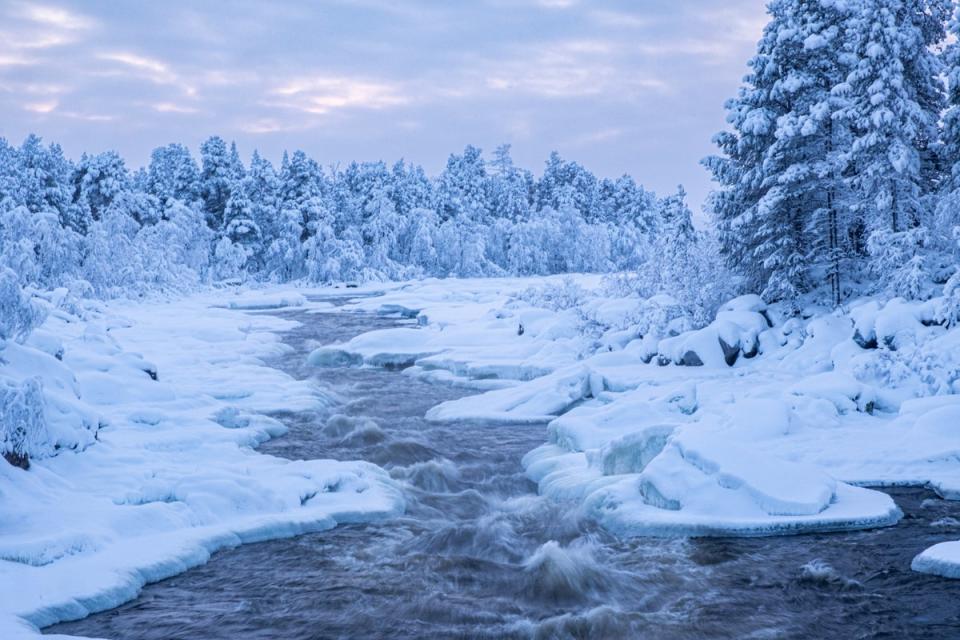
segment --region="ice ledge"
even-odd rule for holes
[[[588,496],[584,506],[585,512],[613,534],[624,536],[654,536],[661,537],[680,536],[699,537],[722,536],[754,537],[868,529],[895,525],[903,515],[892,499],[884,493],[840,483],[837,487],[835,501],[821,513],[811,515],[724,517],[682,510],[663,509],[636,500],[637,485],[635,481],[626,481],[603,488]]]
[[[960,541],[950,541],[937,544],[927,549],[915,557],[911,564],[911,568],[915,571],[939,576],[952,579],[960,579]]]

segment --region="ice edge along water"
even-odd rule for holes
[[[348,362],[405,367],[408,374],[494,389],[488,393],[437,406],[428,414],[432,420],[547,421],[549,443],[527,456],[527,469],[546,495],[583,504],[586,514],[625,534],[757,535],[892,524],[900,516],[889,497],[842,482],[931,483],[948,496],[957,486],[948,419],[957,409],[955,396],[903,400],[851,375],[851,361],[872,356],[850,347],[854,323],[862,335],[888,332],[892,319],[879,312],[814,318],[802,328],[788,323],[768,328],[753,299],[732,303],[704,330],[682,333],[655,344],[618,326],[642,300],[593,297],[585,303],[611,328],[598,338],[583,334],[575,309],[548,309],[529,302],[523,291],[532,284],[553,286],[557,279],[505,279],[389,285],[383,298],[356,300],[349,308],[418,318],[421,328],[367,333],[344,345],[318,349],[309,358],[316,364],[346,358]],[[279,292],[188,299],[174,304],[107,307],[113,326],[57,326],[66,340],[64,361],[80,373],[78,385],[119,430],[103,429],[100,443],[80,455],[64,454],[37,464],[38,471],[78,471],[75,463],[115,454],[125,433],[136,439],[153,433],[150,461],[172,454],[203,445],[230,452],[227,466],[234,466],[240,448],[281,432],[276,422],[255,419],[257,411],[316,407],[316,392],[263,365],[259,358],[280,347],[273,332],[290,325],[274,317],[246,315],[232,311],[304,303],[296,294]],[[385,475],[369,465],[346,463],[286,463],[245,450],[242,467],[292,474],[266,493],[287,493],[272,521],[259,515],[264,506],[253,501],[249,515],[218,531],[194,530],[190,540],[172,538],[168,543],[185,545],[179,554],[158,546],[156,559],[136,567],[103,567],[103,584],[69,569],[97,548],[99,531],[56,541],[61,555],[20,542],[38,558],[53,557],[52,562],[4,561],[7,614],[26,616],[15,628],[21,635],[36,633],[31,621],[46,623],[112,605],[135,595],[144,580],[163,577],[205,560],[212,548],[332,526],[343,511],[310,503],[325,486],[343,487],[345,474],[381,500],[360,518],[397,512],[403,500]],[[137,505],[149,515],[185,504],[215,518],[224,485],[215,483],[195,496],[187,490],[199,477],[181,487],[142,486],[110,500],[113,510]],[[20,576],[55,566],[76,577],[45,605],[25,604]],[[118,335],[125,346],[142,349],[159,365],[160,385],[145,374],[122,390],[110,385],[118,373],[133,374],[110,335]],[[727,365],[718,338],[764,356]],[[905,341],[928,329],[917,319],[894,324],[894,339]],[[695,354],[703,367],[643,365],[654,357],[685,359]],[[191,372],[165,399],[144,391],[160,389],[175,371]],[[947,353],[958,332],[922,338]],[[185,442],[177,423],[190,419],[196,439]],[[130,481],[101,474],[88,478],[96,484]],[[791,480],[786,483],[750,467],[755,463]],[[597,278],[579,277],[577,282],[596,291]],[[239,504],[262,492],[263,485],[239,496]],[[107,540],[130,552],[132,542]]]
[[[824,313],[805,320],[780,318],[756,296],[743,296],[721,307],[714,322],[700,330],[644,336],[625,330],[644,301],[608,298],[595,291],[573,308],[546,309],[502,283],[456,290],[428,283],[351,305],[355,309],[417,317],[421,329],[400,328],[368,333],[342,344],[319,348],[309,356],[313,364],[344,363],[405,367],[410,375],[485,387],[488,393],[442,404],[428,411],[427,419],[449,422],[548,422],[548,443],[525,457],[527,472],[545,495],[579,504],[583,514],[624,535],[763,535],[845,530],[894,525],[902,514],[888,495],[856,485],[925,485],[953,498],[959,479],[952,426],[960,414],[960,398],[928,389],[939,365],[949,368],[960,334],[931,323],[931,303],[855,300],[847,313]],[[606,330],[598,338],[579,331],[585,311]],[[928,369],[895,377],[896,366],[906,370],[912,356]]]
[[[3,373],[22,377],[39,376],[44,382],[53,440],[69,442],[68,426],[100,421],[95,437],[76,436],[71,444],[82,450],[33,461],[30,472],[0,464],[0,504],[5,515],[0,530],[0,635],[7,639],[38,637],[38,628],[111,608],[136,597],[144,584],[166,578],[203,563],[219,548],[329,529],[341,523],[386,518],[403,511],[403,495],[383,469],[364,462],[288,461],[254,452],[250,447],[286,431],[282,424],[261,414],[273,410],[314,410],[327,406],[319,390],[264,365],[262,359],[284,348],[275,333],[293,326],[289,321],[242,311],[305,305],[301,293],[285,290],[269,292],[220,293],[192,296],[173,303],[109,304],[87,321],[57,313],[25,346],[9,345]],[[52,335],[57,339],[56,357],[47,352]]]

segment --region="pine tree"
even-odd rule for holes
[[[83,208],[93,221],[97,221],[118,195],[131,189],[131,181],[123,159],[115,152],[111,151],[93,156],[83,155],[74,170],[72,181],[74,190],[73,203]]]
[[[853,52],[845,39],[851,16],[845,3],[796,0],[780,4],[783,22],[771,59],[778,69],[778,77],[771,87],[770,99],[789,110],[777,120],[773,142],[765,154],[765,170],[776,177],[758,204],[763,220],[755,237],[754,257],[762,260],[769,275],[762,295],[769,299],[794,299],[821,278],[811,273],[811,267],[823,270],[831,286],[831,299],[835,306],[841,302],[841,259],[846,250],[841,241],[850,216],[845,214],[850,201],[842,178],[851,138],[840,117],[849,103],[843,83],[852,63]]]
[[[774,98],[773,89],[781,75],[775,57],[780,34],[788,25],[787,0],[774,0],[768,7],[771,18],[757,47],[757,53],[749,62],[750,71],[736,97],[726,102],[727,120],[733,130],[719,133],[713,138],[723,155],[705,158],[702,162],[712,173],[721,188],[711,193],[708,204],[717,227],[723,254],[732,268],[743,274],[747,289],[758,291],[766,287],[772,272],[764,257],[755,255],[759,239],[773,226],[768,224],[759,205],[772,187],[776,177],[770,173],[766,164],[767,152],[776,142],[777,120],[789,112],[789,107]],[[790,224],[776,230],[788,241],[798,245],[798,225]]]
[[[199,184],[208,226],[217,231],[222,230],[224,225],[224,215],[229,198],[237,176],[237,169],[225,142],[218,136],[213,136],[205,141],[201,146],[201,161],[202,167]]]
[[[850,101],[845,116],[855,136],[850,155],[852,170],[851,184],[859,204],[857,210],[867,234],[872,269],[879,280],[896,294],[915,296],[922,294],[923,246],[927,234],[923,228],[930,215],[924,201],[928,185],[924,165],[928,150],[938,137],[938,120],[944,104],[940,62],[930,48],[943,40],[950,6],[949,0],[865,0],[859,14],[851,24],[851,34],[857,36],[857,64],[849,75]]]
[[[161,201],[162,206],[169,207],[173,199],[189,205],[200,199],[200,176],[198,168],[188,149],[180,144],[171,144],[153,150],[146,178],[146,189]]]
[[[251,159],[247,178],[243,183],[243,188],[251,206],[250,213],[252,221],[260,231],[262,244],[261,253],[280,233],[278,201],[279,182],[272,165],[269,161],[261,157],[255,150]]]

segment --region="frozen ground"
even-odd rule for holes
[[[247,542],[328,529],[338,523],[380,518],[403,510],[402,499],[386,473],[366,462],[290,461],[254,452],[249,448],[286,429],[261,411],[312,409],[325,402],[318,390],[260,362],[282,348],[273,332],[289,327],[289,321],[232,310],[306,304],[302,294],[289,292],[210,293],[171,303],[119,304],[76,311],[84,317],[58,310],[25,345],[8,344],[1,353],[0,373],[10,389],[19,389],[21,381],[39,379],[46,399],[47,429],[35,440],[29,472],[0,462],[0,638],[34,637],[37,627],[110,608],[134,597],[143,585],[205,562],[213,551]]]
[[[571,501],[587,516],[615,533],[627,535],[768,535],[895,525],[901,514],[890,497],[859,485],[929,485],[946,498],[960,497],[958,370],[960,334],[933,323],[932,305],[863,300],[836,314],[811,309],[805,319],[788,319],[751,296],[727,304],[709,326],[693,332],[666,296],[647,300],[607,293],[599,277],[427,281],[344,290],[281,290],[208,293],[177,301],[56,310],[25,345],[6,345],[0,375],[27,422],[38,392],[45,398],[45,428],[29,442],[34,453],[30,471],[0,464],[0,629],[4,638],[29,637],[41,626],[111,607],[134,596],[142,585],[202,563],[218,548],[395,514],[404,507],[393,481],[377,467],[363,462],[287,461],[254,452],[249,448],[285,428],[261,412],[309,410],[325,402],[319,391],[261,363],[282,348],[275,334],[290,322],[250,311],[294,305],[322,314],[332,307],[315,296],[384,292],[378,297],[358,297],[346,309],[413,318],[419,326],[370,332],[342,344],[317,346],[309,362],[406,368],[404,374],[474,388],[480,394],[435,406],[426,416],[432,421],[516,424],[549,421],[545,444],[526,455],[525,468],[545,496]],[[960,560],[956,545],[939,545],[918,556],[914,569],[956,577]]]

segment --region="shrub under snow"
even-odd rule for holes
[[[43,321],[43,313],[20,288],[16,274],[10,268],[0,268],[0,345],[7,340],[21,341],[27,337],[31,331]]]

